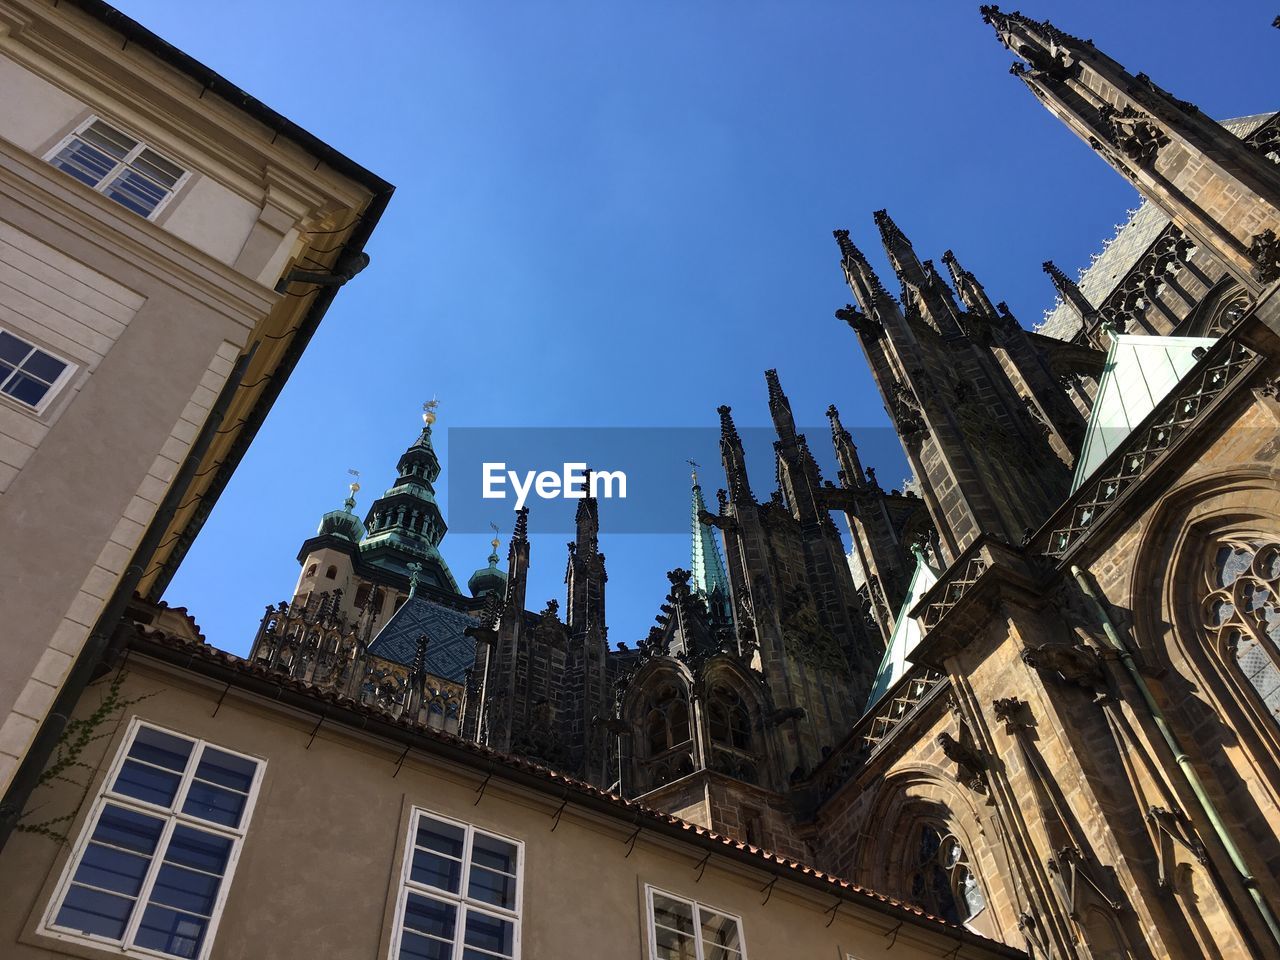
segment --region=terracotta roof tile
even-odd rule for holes
[[[812,866],[715,832],[707,828],[618,795],[518,756],[504,753],[458,736],[398,717],[385,710],[286,676],[205,643],[195,643],[135,622],[138,635],[148,641],[190,654],[191,658],[219,664],[243,674],[298,692],[321,704],[328,704],[399,727],[414,735],[464,750],[481,759],[533,774],[582,794],[606,801],[620,811],[631,811],[636,826],[642,826],[641,820],[656,821],[688,831],[695,835],[750,854],[763,863],[778,866],[827,882],[834,888],[879,902],[952,931],[1007,951],[1016,949],[931,914],[919,907],[893,898]]]

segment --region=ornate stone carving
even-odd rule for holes
[[[883,326],[878,320],[869,317],[852,304],[846,304],[845,307],[835,310],[835,316],[846,323],[863,338],[875,340],[883,334]]]
[[[836,639],[822,624],[808,591],[799,586],[794,593],[785,600],[781,625],[785,645],[788,651],[801,661],[845,677],[850,673],[848,662]]]
[[[1274,230],[1268,229],[1253,237],[1249,250],[1249,255],[1256,265],[1255,276],[1264,283],[1270,283],[1280,279],[1280,240]]]
[[[1097,653],[1093,648],[1081,643],[1047,643],[1036,648],[1024,650],[1021,658],[1023,662],[1049,677],[1071,685],[1077,686],[1097,696],[1106,694],[1106,676]]]
[[[1010,727],[1020,727],[1029,725],[1023,720],[1023,712],[1028,704],[1016,697],[994,699],[992,704],[996,720],[1006,723]]]
[[[1047,859],[1047,866],[1067,907],[1068,917],[1074,921],[1080,921],[1088,907],[1087,898],[1098,900],[1109,909],[1118,912],[1124,908],[1124,904],[1108,895],[1081,851],[1070,845],[1060,849],[1056,855]]]
[[[944,731],[937,736],[935,741],[942,750],[946,757],[958,765],[957,780],[976,792],[985,794],[987,790],[986,777],[987,762],[971,747]]]
[[[899,435],[903,440],[911,439],[927,431],[918,400],[910,389],[900,382],[895,382],[890,389],[889,404],[889,411]]]
[[[1049,949],[1044,930],[1033,913],[1029,911],[1024,911],[1018,917],[1018,928],[1023,934],[1031,948],[1028,952],[1037,957],[1053,957],[1057,955]]]
[[[1157,884],[1164,889],[1172,888],[1176,860],[1173,844],[1180,845],[1193,855],[1200,864],[1208,863],[1207,852],[1185,815],[1179,811],[1151,805],[1145,817],[1152,830],[1158,857],[1158,869]]]
[[[1179,436],[1194,423],[1219,395],[1247,369],[1255,357],[1254,353],[1236,339],[1224,338],[1208,351],[1216,360],[1185,378],[1148,418],[1148,426],[1130,435],[1121,447],[1125,454],[1121,459],[1108,461],[1113,467],[1098,472],[1072,496],[1068,524],[1049,531],[1044,549],[1045,556],[1060,558],[1097,526],[1098,519],[1116,503],[1128,487],[1137,482],[1156,464]]]
[[[1153,164],[1160,149],[1172,142],[1167,134],[1153,122],[1151,117],[1130,105],[1118,110],[1107,103],[1098,108],[1097,128],[1107,142],[1118,148],[1131,160],[1142,166],[1149,166]]]

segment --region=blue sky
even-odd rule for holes
[[[1050,257],[1070,271],[1085,264],[1137,200],[1130,187],[1055,121],[1007,70],[1011,59],[969,2],[426,2],[225,2],[195,8],[162,0],[115,0],[126,13],[398,186],[369,247],[373,265],[342,291],[167,594],[168,602],[188,606],[216,646],[246,651],[264,605],[287,597],[297,576],[296,552],[324,512],[341,504],[349,466],[365,473],[359,512],[393,479],[395,460],[416,434],[421,401],[439,396],[441,447],[450,426],[715,426],[717,404],[730,403],[740,426],[768,424],[763,370],[775,366],[802,424],[824,425],[827,404],[836,402],[851,430],[887,423],[853,333],[831,314],[848,300],[830,230],[845,226],[891,281],[870,215],[885,206],[925,257],[949,248],[1029,327],[1053,301],[1040,261]],[[1024,5],[1220,118],[1274,110],[1280,75],[1274,3],[1235,2],[1206,15],[1202,2],[1075,2]],[[689,563],[687,535],[610,535],[604,510],[610,640],[632,642],[645,634],[666,591],[665,569]],[[564,595],[565,536],[545,535],[534,540],[529,605]],[[449,534],[442,549],[460,582],[485,561],[486,536]],[[756,495],[769,496],[773,465],[760,453],[749,460]],[[724,481],[717,463],[702,471],[709,495]],[[825,429],[811,443],[832,476]],[[896,483],[902,467],[886,455],[880,480]]]

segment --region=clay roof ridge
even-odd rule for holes
[[[1017,952],[1015,948],[932,914],[916,905],[904,902],[798,860],[723,835],[702,826],[621,796],[527,759],[502,752],[447,732],[396,716],[386,710],[278,673],[237,655],[206,644],[198,644],[139,623],[135,625],[141,637],[159,645],[184,652],[195,658],[216,662],[245,674],[298,692],[320,703],[326,703],[366,715],[426,738],[464,750],[486,760],[538,775],[563,786],[608,802],[617,807],[686,830],[710,840],[748,853],[761,860],[781,866],[938,924],[948,930]]]

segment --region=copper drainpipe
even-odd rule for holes
[[[1280,949],[1280,922],[1263,896],[1239,849],[1194,767],[1170,726],[1141,674],[1126,643],[1117,630],[1093,586],[1091,574],[1073,564],[1071,571],[1093,612],[1100,622],[1108,642],[1120,654],[1120,659],[1138,690],[1147,709],[1174,757],[1199,806],[1228,855],[1242,884],[1248,893],[1276,945]]]

